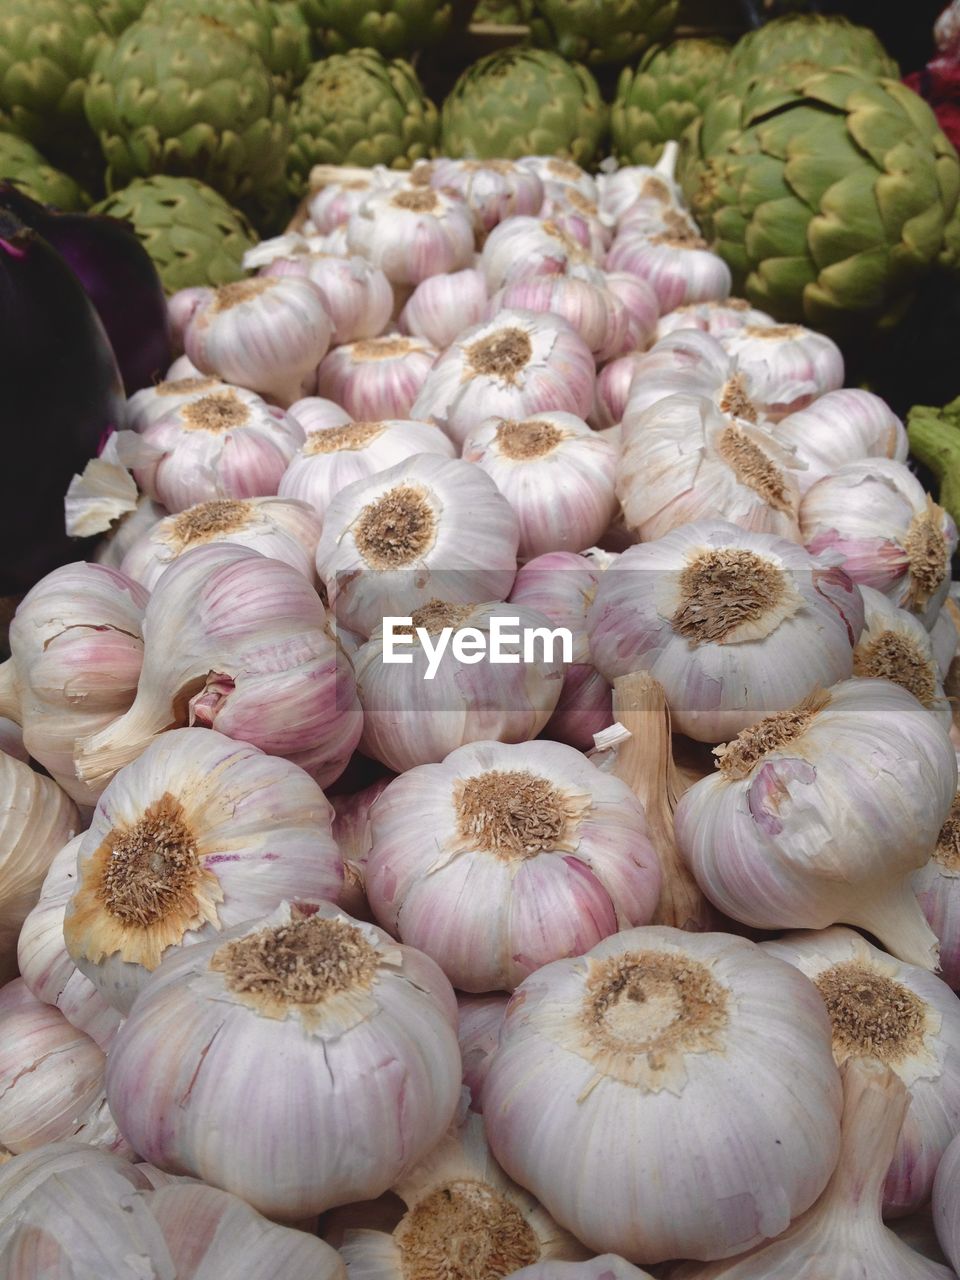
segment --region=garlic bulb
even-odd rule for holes
[[[287,899],[336,899],[343,883],[342,862],[331,832],[332,810],[317,784],[296,766],[215,732],[185,728],[160,735],[137,760],[120,772],[102,795],[77,854],[77,881],[66,911],[63,934],[71,958],[111,1005],[125,1014],[169,950],[206,941],[223,929],[265,914]]]
[[[411,420],[352,421],[345,425],[310,430],[305,442],[281,479],[278,491],[280,497],[309,503],[321,520],[339,493],[349,485],[395,466],[417,454],[432,453],[449,458],[455,457],[455,449],[449,438],[435,425]]]
[[[679,394],[665,397],[638,414],[631,405],[623,418],[617,488],[626,527],[644,542],[652,541],[693,520],[712,518],[725,520],[746,530],[799,542],[798,513],[801,493],[795,477],[798,459],[761,424],[720,411],[711,400],[695,395]]]
[[[265,920],[253,920],[169,959],[144,989],[113,1043],[107,1066],[107,1097],[122,1132],[142,1157],[170,1172],[189,1172],[238,1195],[267,1215],[291,1222],[333,1206],[380,1195],[439,1141],[453,1117],[461,1085],[454,995],[438,967],[424,955],[395,943],[376,927],[354,921],[327,902],[315,908],[281,907]]]
[[[582,338],[562,318],[525,311],[502,311],[491,321],[467,329],[437,361],[410,410],[411,417],[436,421],[459,446],[482,421],[494,416],[520,421],[548,411],[570,412],[585,419],[593,404],[595,370],[593,358]]]
[[[122,766],[131,763],[163,730],[188,724],[205,726],[296,762],[324,786],[341,774],[361,732],[361,716],[348,659],[337,649],[323,605],[310,583],[295,569],[246,547],[215,543],[185,552],[163,573],[151,595],[144,618],[145,647],[143,665],[135,699],[127,712],[77,743],[76,768],[82,780],[102,787]]]
[[[28,988],[37,999],[57,1008],[71,1025],[86,1033],[105,1053],[121,1021],[121,1014],[105,1001],[93,983],[78,969],[66,950],[63,927],[66,908],[77,884],[77,854],[83,839],[81,834],[69,841],[52,861],[42,886],[39,899],[24,921],[17,945],[17,955],[20,972]]]
[[[886,680],[852,679],[810,695],[796,706],[760,721],[717,750],[718,771],[692,786],[681,799],[676,814],[676,835],[685,857],[706,896],[726,915],[758,928],[822,928],[840,922],[868,929],[896,957],[928,969],[936,966],[937,944],[910,889],[910,876],[929,856],[956,794],[956,757],[947,733],[910,693]]]
[[[168,567],[183,553],[198,546],[226,542],[247,547],[294,567],[311,583],[315,580],[314,556],[321,526],[318,518],[306,502],[265,497],[243,500],[217,500],[198,504],[156,523],[133,544],[122,561],[121,571],[151,590]]]
[[[864,603],[865,626],[854,650],[854,676],[885,678],[906,689],[935,716],[948,732],[952,722],[951,707],[945,697],[930,635],[915,616],[896,606],[883,594],[867,586],[861,586],[860,590]]]
[[[547,1262],[534,1264],[512,1273],[511,1280],[652,1280],[650,1274],[632,1265],[618,1255],[607,1253],[583,1262]]]
[[[260,277],[302,277],[312,282],[319,290],[332,325],[331,343],[337,345],[375,336],[383,332],[391,317],[394,301],[392,286],[380,269],[358,256],[344,257],[321,253],[277,258],[262,269]]]
[[[678,1257],[716,1258],[734,1254],[784,1230],[823,1190],[838,1158],[841,1083],[831,1057],[829,1021],[822,1001],[809,979],[744,939],[649,926],[618,933],[579,958],[559,960],[530,975],[511,1000],[483,1091],[484,1118],[492,1151],[507,1173],[531,1191],[555,1218],[595,1251],[614,1250],[632,1262],[647,1263]]]
[[[665,237],[671,242],[689,243],[700,240],[699,229],[687,210],[658,196],[638,198],[617,220],[614,244],[625,245],[629,242]]]
[[[341,1254],[351,1276],[376,1276],[380,1280],[405,1280],[426,1275],[500,1278],[514,1275],[516,1269],[542,1259],[580,1259],[588,1252],[569,1233],[560,1228],[530,1194],[507,1178],[491,1156],[480,1116],[468,1115],[440,1144],[395,1184],[394,1190],[407,1210],[391,1233],[363,1228],[345,1231]]]
[[[128,550],[137,540],[168,514],[166,509],[144,495],[140,495],[133,510],[122,516],[113,526],[109,532],[98,544],[91,558],[95,562],[118,570]]]
[[[113,1121],[104,1096],[105,1055],[89,1036],[71,1025],[59,1010],[35,998],[20,978],[0,988],[0,1148],[16,1154],[29,1151],[49,1142],[75,1139],[122,1154],[130,1154]]]
[[[752,400],[752,386],[717,339],[697,329],[684,329],[667,335],[656,342],[639,360],[634,383],[630,390],[626,417],[635,417],[666,397],[683,394],[710,399],[725,414],[755,423],[763,416],[761,406]]]
[[[598,260],[603,257],[612,240],[613,234],[612,229],[602,218],[597,204],[569,185],[548,183],[546,192],[538,213],[539,218],[556,226],[567,236],[587,251],[591,258]]]
[[[328,171],[327,178],[319,189],[310,191],[305,202],[309,219],[320,235],[325,235],[347,224],[353,213],[357,211],[371,194],[389,187],[397,176],[393,173],[386,175],[378,168],[372,169],[356,167],[323,166]]]
[[[165,380],[170,381],[175,381],[193,377],[200,378],[205,376],[185,354],[176,358],[166,371]]]
[[[776,941],[762,944],[764,950],[794,965],[817,985],[830,1015],[833,1031],[833,1053],[839,1067],[850,1057],[871,1057],[892,1069],[908,1088],[910,1102],[885,1181],[883,1205],[884,1216],[902,1216],[913,1212],[929,1200],[937,1167],[955,1133],[960,1132],[960,1001],[941,979],[922,969],[898,962],[850,929],[832,927],[822,932],[789,934]]]
[[[827,336],[796,324],[776,325],[762,324],[758,326],[747,325],[724,334],[721,339],[725,348],[736,361],[739,369],[749,380],[767,416],[777,420],[807,407],[822,394],[842,388],[844,380],[844,361],[839,347]]]
[[[615,225],[639,202],[655,203],[662,208],[683,208],[682,192],[673,177],[677,150],[669,143],[656,167],[640,166],[622,166],[610,172],[600,172],[596,180],[600,210]]]
[[[933,1191],[933,1220],[938,1241],[954,1269],[960,1266],[960,1186],[960,1140],[955,1139],[951,1143],[940,1162]]]
[[[516,745],[480,741],[460,748],[442,762],[409,770],[389,785],[371,812],[372,846],[366,869],[367,897],[380,924],[432,957],[460,991],[511,990],[542,965],[565,956],[582,954],[606,935],[650,920],[659,897],[660,875],[656,854],[649,842],[642,807],[625,783],[599,772],[582,754],[561,744],[542,740]]]
[[[827,687],[852,674],[852,650],[863,628],[863,604],[858,590],[840,569],[821,567],[802,547],[767,534],[747,532],[724,521],[703,521],[680,526],[656,541],[628,548],[601,579],[587,619],[593,662],[609,682],[638,669],[647,671],[664,687],[676,729],[699,741],[723,742],[770,712],[785,710],[818,688]]]
[[[957,653],[960,636],[959,617],[949,595],[929,632],[934,655],[941,678],[946,679]]]
[[[197,503],[226,498],[238,499],[274,495],[281,475],[304,438],[303,428],[293,417],[269,406],[254,392],[230,386],[187,401],[143,429],[134,459],[134,474],[141,489],[171,512],[177,513]]]
[[[682,305],[708,300],[724,300],[729,296],[732,285],[731,273],[725,262],[709,250],[705,241],[694,231],[684,226],[654,234],[620,234],[614,241],[604,263],[608,270],[627,271],[644,279],[654,288],[662,314]]]
[[[358,792],[331,796],[334,813],[332,830],[334,839],[342,857],[344,870],[344,883],[337,900],[342,909],[354,918],[375,923],[365,892],[365,868],[372,842],[369,817],[371,807],[387,786],[393,775],[387,775]]]
[[[486,239],[479,257],[479,264],[491,295],[508,284],[528,277],[564,275],[574,266],[596,264],[589,253],[554,222],[528,216],[516,216],[507,219],[494,228]]]
[[[328,507],[317,553],[317,567],[339,624],[366,637],[389,615],[403,617],[437,599],[453,605],[505,599],[515,577],[519,527],[514,511],[489,477],[467,462],[424,452],[345,488]]]
[[[315,371],[330,345],[333,328],[321,291],[307,279],[292,277],[259,277],[221,286],[198,308],[186,328],[184,340],[186,354],[200,370],[249,389],[284,407],[306,394],[312,394]]]
[[[360,749],[395,772],[441,761],[458,747],[477,741],[526,742],[540,734],[557,705],[564,679],[564,663],[559,644],[550,640],[550,619],[531,609],[513,604],[451,605],[435,599],[412,613],[402,632],[378,627],[352,659],[364,721]],[[461,656],[454,647],[456,634],[465,635],[474,648]],[[527,640],[538,631],[544,636],[540,645]],[[398,652],[410,660],[397,667]]]
[[[29,763],[29,753],[23,743],[22,731],[21,727],[9,718],[0,716],[0,751],[9,756],[24,763]]]
[[[544,185],[545,191],[549,191],[552,184],[574,189],[590,201],[598,201],[598,181],[577,164],[563,157],[553,155],[524,156],[516,162],[523,168],[538,175]]]
[[[960,989],[960,793],[958,793],[940,830],[929,858],[913,875],[912,886],[925,916],[940,944],[940,970],[943,980],[954,990]]]
[[[217,377],[201,376],[168,380],[143,388],[132,395],[127,401],[125,426],[129,429],[141,433],[174,409],[216,391],[224,391],[228,385]]]
[[[489,303],[488,315],[491,319],[504,310],[523,310],[562,317],[577,331],[598,361],[614,358],[633,346],[630,314],[621,298],[612,291],[587,280],[569,276],[531,276],[514,280],[496,293]]]
[[[883,400],[869,392],[856,388],[829,391],[808,407],[781,420],[775,428],[776,437],[794,449],[807,466],[797,478],[804,492],[818,480],[833,473],[845,463],[871,458],[889,458],[901,463],[907,462],[908,446],[907,435],[902,423]]]
[[[191,319],[201,304],[209,299],[212,290],[204,285],[179,289],[167,299],[167,312],[169,321],[172,347],[179,352],[183,351],[185,331]],[[243,264],[246,270],[248,265],[245,260]]]
[[[656,294],[647,282],[639,277],[626,272],[607,271],[604,275],[606,287],[626,305],[630,318],[625,351],[644,350],[653,340],[659,312],[659,306]]]
[[[470,1092],[470,1109],[476,1112],[482,1112],[482,1091],[491,1059],[499,1044],[500,1033],[509,998],[506,993],[476,994],[458,993],[458,1038],[462,1059],[464,1084]]]
[[[671,1272],[671,1280],[824,1280],[953,1280],[953,1272],[913,1251],[883,1224],[880,1212],[884,1173],[891,1159],[908,1102],[906,1087],[896,1074],[883,1064],[867,1059],[851,1058],[843,1068],[844,1095],[840,1160],[818,1203],[777,1237],[742,1257],[704,1266],[688,1263]]]
[[[419,416],[409,412],[438,356],[438,351],[422,338],[390,335],[383,337],[365,339],[334,348],[319,367],[317,381],[318,393],[342,405],[353,420],[364,421]]]
[[[400,313],[399,326],[403,332],[423,338],[439,351],[449,346],[464,329],[479,323],[486,314],[488,299],[486,284],[483,274],[476,268],[466,268],[456,272],[434,275],[417,285]]]
[[[288,412],[300,425],[306,434],[329,427],[348,425],[351,421],[351,417],[341,406],[333,401],[320,397],[312,396],[293,402]]]
[[[627,405],[631,386],[643,360],[643,352],[631,352],[606,364],[598,373],[595,389],[595,404],[589,420],[594,427],[601,430],[620,424]]]
[[[593,545],[611,522],[615,509],[614,481],[618,454],[613,446],[590,429],[584,421],[571,413],[545,413],[520,421],[490,418],[476,426],[464,440],[462,458],[476,465],[491,477],[517,514],[520,529],[519,558],[527,559],[557,550],[579,551]]]
[[[536,173],[510,160],[465,160],[441,158],[430,166],[429,181],[431,186],[446,193],[454,192],[464,200],[472,215],[477,235],[484,235],[500,222],[511,216],[537,214],[543,201],[543,185]]]
[[[679,329],[696,328],[718,338],[747,326],[775,325],[774,319],[766,313],[753,308],[743,298],[729,297],[722,300],[707,300],[678,307],[661,316],[657,324],[656,341]]]
[[[424,186],[372,193],[351,215],[346,226],[347,244],[351,253],[359,254],[384,272],[392,284],[415,285],[432,275],[455,271],[471,265],[474,251],[474,232],[470,210],[459,197]]]
[[[92,806],[103,787],[79,780],[74,768],[77,739],[106,727],[129,708],[135,696],[143,659],[142,624],[148,594],[143,587],[114,568],[81,562],[56,569],[38,582],[22,601],[8,631],[12,657],[0,667],[0,710],[22,725],[25,747],[77,804]]]
[[[811,554],[823,557],[826,552],[855,582],[879,589],[896,604],[917,614],[928,629],[932,626],[950,587],[950,559],[957,546],[957,528],[949,514],[935,504],[905,464],[882,457],[844,463],[805,494],[800,510],[800,524],[803,540]]]

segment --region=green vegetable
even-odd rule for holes
[[[917,405],[908,412],[907,425],[911,451],[919,461],[929,468],[939,483],[939,502],[960,525],[960,396],[941,408]]]
[[[26,140],[8,133],[0,133],[0,180],[11,180],[34,199],[43,204],[54,206],[65,211],[81,211],[89,205],[90,197],[72,178],[48,164],[42,155]]]
[[[453,0],[301,0],[301,7],[315,34],[319,48],[330,53],[342,53],[354,48],[371,48],[388,57],[407,56],[422,48],[437,44],[447,33],[452,22]]]
[[[874,75],[900,79],[900,70],[872,30],[853,24],[843,17],[815,14],[796,14],[780,17],[746,34],[735,44],[726,67],[724,78],[726,88],[759,75],[767,76],[780,67],[795,62],[806,62],[824,68],[849,66]]]
[[[532,36],[536,43],[555,50],[565,57],[591,65],[620,64],[635,61],[653,44],[668,38],[675,24],[680,0],[535,0],[534,15],[530,22]]]

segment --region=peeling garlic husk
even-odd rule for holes
[[[127,399],[125,425],[127,429],[142,433],[149,427],[175,409],[212,393],[228,389],[228,384],[217,377],[205,375],[169,379],[141,389]]]
[[[620,355],[634,346],[630,313],[621,297],[611,290],[587,280],[571,276],[535,276],[521,278],[509,283],[491,298],[486,317],[493,320],[501,311],[522,310],[561,317],[578,332],[596,359],[602,362]]]
[[[331,801],[334,809],[333,836],[342,857],[344,869],[344,884],[337,901],[343,910],[355,919],[376,923],[365,894],[365,868],[372,842],[369,816],[371,807],[390,782],[392,775],[388,775],[357,792],[332,796]]]
[[[853,647],[863,628],[863,604],[858,590],[840,569],[821,566],[801,547],[772,535],[748,532],[721,520],[706,520],[680,526],[656,541],[628,548],[601,580],[587,618],[593,662],[608,681],[644,669],[664,687],[676,730],[701,742],[723,742],[767,714],[790,707],[819,687],[828,687],[852,674]]]
[[[716,1258],[731,1255],[780,1232],[816,1200],[834,1169],[839,1145],[840,1081],[831,1056],[829,1019],[817,991],[803,975],[744,939],[649,926],[615,934],[579,958],[558,961],[531,974],[511,1000],[483,1091],[484,1118],[492,1151],[509,1175],[530,1189],[553,1216],[595,1251],[614,1250],[633,1263],[651,1263],[678,1257]]]
[[[371,811],[372,846],[366,869],[367,897],[380,924],[433,958],[459,990],[472,992],[512,990],[534,970],[564,956],[582,954],[605,936],[650,920],[659,898],[661,870],[649,839],[642,807],[626,784],[599,771],[574,748],[542,740],[518,744],[479,742],[459,748],[440,763],[411,769],[390,784]],[[421,838],[425,825],[432,835],[429,844]]]
[[[884,1172],[889,1164],[908,1103],[906,1087],[892,1070],[873,1060],[851,1058],[843,1068],[844,1098],[840,1160],[826,1189],[817,1204],[779,1236],[741,1258],[704,1266],[688,1263],[670,1272],[670,1280],[820,1280],[827,1276],[835,1280],[953,1280],[953,1272],[913,1251],[882,1223],[880,1211]]]
[[[101,797],[77,854],[77,880],[65,914],[64,937],[71,958],[109,1004],[125,1014],[169,951],[205,942],[222,930],[270,912],[283,901],[296,898],[336,900],[343,885],[343,865],[331,831],[332,809],[317,784],[297,766],[210,730],[182,729],[161,734],[134,763],[119,772]]]
[[[874,457],[892,459],[903,464],[907,461],[908,449],[907,435],[902,423],[883,400],[869,392],[854,387],[828,392],[808,407],[781,420],[774,429],[776,437],[795,450],[806,466],[798,478],[804,491],[845,463]]]
[[[924,914],[940,945],[939,961],[941,977],[954,990],[960,989],[960,792],[957,793],[937,837],[929,858],[913,875],[912,886]]]
[[[916,614],[930,630],[950,587],[950,559],[957,546],[957,529],[951,516],[935,503],[905,464],[884,457],[844,463],[806,492],[800,508],[801,537],[811,554],[839,563],[854,581],[880,590],[896,604]]]
[[[488,297],[484,275],[477,269],[468,267],[456,272],[434,275],[417,285],[399,315],[399,327],[405,333],[422,338],[439,351],[445,350],[467,328],[481,322],[486,314]]]
[[[911,890],[911,874],[927,860],[955,797],[957,760],[946,730],[905,690],[883,679],[852,679],[813,694],[794,707],[762,720],[717,750],[718,771],[692,786],[679,801],[675,829],[681,849],[703,892],[725,915],[757,928],[823,928],[839,922],[866,929],[900,960],[934,970],[939,947]]]
[[[503,1020],[510,997],[505,993],[496,992],[483,994],[458,993],[458,1037],[463,1067],[463,1081],[470,1094],[470,1110],[482,1113],[482,1091],[491,1060],[498,1047]]]
[[[150,597],[143,623],[147,639],[137,693],[129,710],[76,744],[76,769],[82,780],[100,787],[134,759],[164,730],[189,724],[209,727],[299,764],[323,787],[340,775],[359,739],[362,717],[348,660],[336,646],[326,611],[313,587],[298,570],[248,548],[222,543],[188,550],[164,571]]]
[[[694,232],[679,228],[648,235],[634,233],[618,235],[607,254],[605,265],[608,270],[626,271],[645,279],[656,292],[662,314],[679,306],[707,300],[725,300],[730,295],[732,280],[729,268],[723,260],[708,250],[706,243]]]
[[[133,510],[124,514],[113,525],[107,534],[98,544],[91,558],[94,562],[118,570],[128,550],[137,540],[168,514],[165,508],[145,495],[140,495]]]
[[[530,277],[566,275],[572,267],[599,265],[589,252],[555,223],[528,216],[516,216],[507,219],[494,228],[486,239],[479,257],[479,266],[486,280],[488,291],[492,295],[509,284]]]
[[[359,749],[398,774],[415,766],[440,762],[459,746],[479,741],[526,742],[541,733],[556,707],[564,681],[564,663],[558,645],[536,650],[531,657],[524,650],[524,638],[538,630],[549,635],[550,619],[532,609],[511,604],[450,605],[435,600],[412,612],[410,662],[398,667],[385,659],[383,628],[376,628],[352,659],[365,723]],[[436,647],[440,631],[448,627],[477,633],[485,644],[497,633],[500,661],[484,652],[482,661],[460,660],[450,649],[434,660],[417,633],[422,628]]]
[[[429,182],[432,187],[447,192],[453,191],[464,200],[472,215],[477,235],[483,236],[504,219],[517,215],[532,215],[538,213],[543,202],[544,190],[539,176],[531,170],[509,160],[467,160],[440,158],[430,165]]]
[[[455,999],[447,980],[429,958],[396,943],[374,926],[353,921],[330,903],[314,907],[281,907],[265,920],[253,920],[169,959],[145,987],[113,1043],[107,1066],[107,1099],[122,1131],[140,1155],[167,1172],[190,1173],[238,1195],[269,1216],[292,1222],[334,1206],[379,1196],[439,1141],[454,1115],[461,1089]]]
[[[409,412],[440,353],[423,338],[392,335],[365,339],[334,348],[318,368],[317,393],[341,404],[354,421],[414,418],[418,416]]]
[[[367,1229],[347,1229],[340,1251],[350,1276],[397,1280],[425,1274],[495,1277],[513,1276],[518,1268],[540,1260],[582,1259],[588,1251],[550,1218],[534,1197],[503,1174],[490,1153],[480,1116],[470,1114],[425,1158],[398,1181],[393,1189],[407,1210],[391,1233]]]
[[[393,467],[347,486],[328,507],[317,553],[317,568],[339,625],[368,638],[387,616],[405,617],[435,600],[458,605],[506,598],[515,576],[519,528],[515,513],[489,476],[465,461],[424,453],[411,457]]]
[[[766,406],[759,398],[751,379],[739,370],[736,360],[727,353],[719,340],[694,328],[671,333],[657,341],[639,360],[623,420],[628,423],[665,398],[680,394],[710,399],[725,415],[769,426],[766,420]]]
[[[845,369],[841,350],[829,337],[800,325],[772,325],[764,323],[758,326],[748,325],[723,334],[720,341],[749,381],[767,416],[775,421],[806,408],[825,393],[839,389],[843,386]]]
[[[332,325],[331,344],[338,345],[376,336],[383,332],[390,320],[394,303],[393,289],[385,274],[380,269],[358,256],[346,257],[323,253],[309,253],[275,259],[261,270],[260,277],[300,277],[310,280],[319,290]]]
[[[865,625],[854,651],[854,676],[886,678],[906,689],[934,716],[949,733],[952,722],[952,708],[945,697],[930,635],[916,616],[896,606],[883,593],[862,585],[860,590],[864,603]]]
[[[347,245],[351,253],[359,254],[384,272],[393,285],[416,285],[432,275],[456,271],[472,264],[474,249],[474,231],[470,210],[461,198],[423,186],[373,193],[351,215],[346,226]]]
[[[657,341],[677,330],[695,328],[718,338],[748,326],[776,325],[776,321],[766,313],[753,308],[745,299],[730,297],[722,300],[707,300],[680,306],[661,316],[657,324],[655,337]]]

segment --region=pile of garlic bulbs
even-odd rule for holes
[[[844,387],[843,356],[829,338],[749,308],[681,205],[668,154],[659,166],[590,175],[564,159],[421,162],[409,173],[322,169],[293,230],[250,251],[246,281],[169,300],[180,355],[164,381],[129,398],[126,421],[64,497],[71,533],[107,533],[93,558],[51,572],[19,604],[0,677],[0,1192],[0,1274],[10,1280],[627,1280],[631,1279],[950,1280],[960,1263],[960,716],[960,603],[949,582],[958,531],[910,472],[904,426],[876,395]]]

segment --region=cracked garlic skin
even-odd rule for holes
[[[483,1115],[492,1151],[506,1172],[533,1193],[556,1220],[596,1252],[613,1251],[640,1265],[681,1257],[709,1259],[730,1256],[780,1233],[818,1198],[834,1168],[839,1148],[840,1080],[831,1055],[829,1018],[815,987],[802,974],[741,938],[648,926],[618,933],[579,958],[554,961],[532,974],[513,995],[483,1090]]]
[[[409,947],[398,945],[379,928],[352,920],[329,902],[314,907],[281,907],[268,918],[248,922],[166,960],[141,993],[112,1046],[107,1069],[107,1098],[120,1129],[142,1157],[170,1173],[188,1173],[238,1195],[267,1215],[291,1223],[338,1205],[377,1198],[437,1143],[452,1120],[462,1086],[454,991],[432,960]]]

